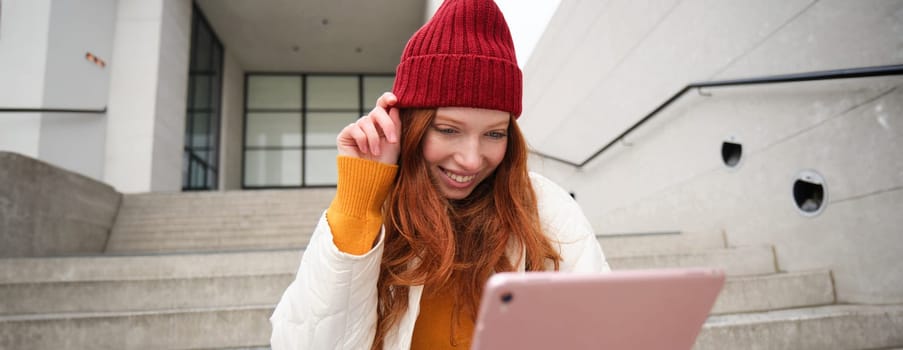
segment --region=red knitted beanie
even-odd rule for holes
[[[400,63],[397,68],[393,91],[398,98],[397,107],[406,108],[471,107],[507,111],[516,117],[520,116],[522,108],[522,74],[517,64],[513,43],[507,24],[500,10],[492,0],[446,0],[427,23],[416,32],[408,42],[402,54]]]

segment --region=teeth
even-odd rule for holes
[[[455,181],[459,183],[465,183],[469,182],[475,178],[475,175],[465,176],[460,176],[446,171],[443,172],[450,178]]]

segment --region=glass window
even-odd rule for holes
[[[326,146],[334,148],[336,143],[336,138],[341,130],[349,124],[357,120],[358,116],[357,113],[349,112],[332,112],[328,113],[320,112],[319,113],[309,112],[306,119],[306,146],[311,147]]]
[[[337,150],[334,146],[326,149],[307,149],[305,156],[305,185],[309,186],[326,185],[335,185],[337,181],[336,156],[339,154]]]
[[[245,155],[245,161],[244,178],[245,186],[255,187],[290,186],[299,186],[302,184],[301,173],[301,165],[302,157],[301,150],[246,150]]]
[[[364,89],[364,111],[371,111],[375,105],[376,100],[385,92],[391,92],[394,84],[394,77],[390,76],[365,76],[363,85]]]
[[[214,69],[211,65],[212,46],[214,45],[213,38],[205,21],[195,18],[196,25],[193,27],[196,31],[194,34],[194,56],[191,62],[191,66],[192,70],[201,71],[208,71]]]
[[[302,147],[301,134],[301,113],[248,113],[247,116],[245,143],[246,146],[274,147]]]
[[[335,109],[358,110],[360,109],[358,86],[358,76],[307,76],[307,109]]]
[[[214,77],[206,74],[192,74],[191,78],[193,81],[192,106],[189,106],[197,109],[208,108],[211,104],[211,94],[219,91],[212,91],[212,86],[211,82]]]
[[[335,143],[336,137],[342,129],[359,118],[362,111],[371,109],[380,94],[391,89],[395,77],[382,75],[365,76],[361,75],[269,74],[249,74],[247,78],[247,111],[245,115],[244,187],[281,187],[332,186],[336,184],[335,158],[337,154]],[[361,101],[361,93],[367,95],[368,101]]]
[[[302,82],[300,76],[249,76],[247,90],[248,97],[247,104],[247,109],[301,109],[302,105],[301,87]]]
[[[192,121],[191,138],[189,143],[192,148],[209,146],[210,136],[210,124],[209,126],[210,113],[189,113]]]
[[[183,190],[213,190],[217,188],[219,133],[220,88],[222,77],[222,45],[206,21],[202,17],[198,8],[194,7],[192,16],[192,31],[190,49],[189,79],[185,125],[183,172]]]

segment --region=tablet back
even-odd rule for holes
[[[575,274],[548,272],[520,273],[499,273],[490,278],[483,295],[472,345],[472,350],[523,349],[622,349],[641,350],[664,349],[670,350],[691,349],[723,285],[725,277],[723,271],[710,269],[665,269],[624,271],[596,274]]]

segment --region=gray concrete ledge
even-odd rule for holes
[[[110,186],[73,172],[16,153],[0,152],[0,243],[0,257],[38,257],[60,255],[96,254],[103,252],[122,196]]]
[[[790,350],[839,350],[862,349],[882,349],[903,346],[903,305],[832,305],[818,307],[733,315],[711,316],[707,321],[696,343],[695,350],[747,349]]]
[[[736,247],[738,248],[704,250],[696,252],[651,254],[647,255],[609,258],[608,261],[611,267],[616,270],[631,269],[660,268],[698,267],[722,268],[729,275],[735,276],[746,275],[756,275],[771,274],[776,272],[774,252],[771,247]]]
[[[275,305],[261,305],[228,308],[106,313],[82,313],[0,316],[0,349],[188,349],[209,348],[268,347],[271,329],[268,319]]]

